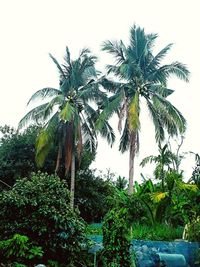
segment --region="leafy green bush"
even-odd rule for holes
[[[69,192],[64,182],[56,176],[38,172],[37,174],[33,173],[30,179],[26,178],[17,181],[13,188],[11,190],[2,192],[0,196],[0,238],[3,240],[11,238],[16,233],[28,236],[33,242],[39,246],[41,246],[44,252],[44,259],[50,259],[57,260],[60,262],[70,263],[79,260],[80,252],[85,242],[85,237],[84,233],[85,229],[85,224],[79,217],[77,213],[72,211],[69,204]],[[79,266],[78,263],[74,266]]]
[[[193,219],[193,221],[187,224],[187,232],[186,236],[187,240],[191,241],[195,241],[200,242],[200,216],[199,216],[195,219]]]
[[[114,186],[109,181],[104,179],[99,175],[95,175],[95,170],[85,169],[78,171],[76,178],[75,202],[78,207],[80,211],[80,214],[85,221],[90,222],[101,222],[106,213],[108,212],[109,208],[107,201],[108,196],[113,196],[114,190]]]
[[[32,172],[37,171],[35,160],[35,144],[36,140],[40,127],[36,126],[32,126],[28,127],[25,131],[19,132],[13,128],[6,125],[4,127],[0,126],[0,136],[1,134],[0,141],[0,188],[5,189],[9,186],[13,186],[17,178],[22,177],[20,178],[29,176]],[[54,152],[55,148],[53,148],[42,170],[49,173],[54,173],[56,156],[56,153]]]
[[[40,258],[43,256],[43,252],[41,247],[37,246],[35,246],[30,242],[28,237],[22,235],[16,234],[10,239],[0,241],[0,251],[1,259],[17,260],[19,262],[27,262],[27,260],[31,260],[35,258]]]
[[[101,254],[102,265],[106,267],[115,267],[121,266],[126,267],[130,267],[131,265],[130,243],[130,213],[129,209],[130,197],[123,192],[118,191],[115,197],[117,201],[115,206],[107,213],[104,219],[102,228],[103,232],[103,244],[104,248]]]

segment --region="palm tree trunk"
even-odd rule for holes
[[[62,156],[62,146],[60,142],[59,145],[57,157],[56,164],[55,173],[57,173],[59,169]]]
[[[73,211],[74,209],[74,199],[75,183],[75,156],[73,152],[72,156],[71,169],[71,179],[70,194],[70,206]]]
[[[133,186],[134,172],[134,163],[136,147],[136,133],[132,131],[130,134],[130,148],[129,152],[130,150],[129,159],[129,186],[128,191],[129,195],[133,194],[134,190]]]

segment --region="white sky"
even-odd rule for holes
[[[172,103],[183,113],[188,122],[188,129],[182,151],[192,150],[200,153],[199,103],[200,95],[199,81],[200,71],[199,63],[200,55],[200,43],[199,30],[200,18],[199,14],[200,6],[200,0],[136,0],[126,0],[122,1],[112,0],[17,0],[0,0],[0,121],[0,125],[8,124],[16,127],[20,119],[27,111],[26,104],[31,95],[37,90],[47,86],[58,87],[58,74],[55,66],[48,56],[51,52],[60,62],[65,52],[65,45],[69,46],[70,50],[75,57],[81,48],[88,46],[99,58],[98,65],[101,71],[110,58],[105,53],[100,51],[100,46],[103,41],[109,39],[117,39],[128,40],[130,27],[135,23],[140,26],[145,28],[146,32],[154,32],[159,34],[156,49],[162,48],[169,43],[175,43],[168,57],[169,62],[178,60],[188,65],[191,74],[190,83],[186,84],[176,80],[171,80],[169,84],[176,91],[171,98]],[[118,144],[111,150],[104,142],[100,141],[96,162],[92,165],[102,170],[108,168],[122,176],[128,176],[128,154],[121,155],[118,151]],[[156,152],[156,146],[154,142],[154,132],[148,117],[142,115],[141,149],[139,157],[136,161],[136,177],[138,181],[140,172],[148,173],[149,168],[141,170],[138,165],[142,158]],[[186,176],[191,174],[193,161],[190,157],[184,164]]]

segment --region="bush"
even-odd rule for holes
[[[44,174],[46,173],[33,173],[30,179],[26,178],[17,181],[11,190],[2,192],[0,196],[0,236],[1,240],[9,239],[16,233],[28,236],[33,242],[39,246],[41,246],[44,252],[44,259],[52,259],[67,263],[76,262],[85,241],[84,230],[85,232],[85,224],[79,217],[77,213],[72,211],[69,205],[69,192],[64,182],[60,180],[57,176]],[[77,262],[75,266],[79,266]]]
[[[114,198],[116,199],[116,204],[106,215],[104,219],[102,228],[103,234],[103,244],[104,248],[101,253],[100,257],[100,261],[102,261],[102,266],[109,267],[119,266],[128,267],[132,266],[132,262],[130,250],[130,219],[131,219],[130,214],[129,206],[130,200],[130,196],[128,196],[123,192],[118,191]]]
[[[107,200],[109,196],[113,196],[114,191],[114,187],[108,180],[104,180],[101,176],[96,176],[94,170],[86,169],[88,170],[82,170],[77,173],[76,180],[75,203],[78,207],[80,211],[80,214],[83,219],[88,222],[101,222],[103,218],[109,209],[108,202]]]
[[[16,234],[10,239],[0,241],[0,255],[2,260],[7,259],[13,261],[11,260],[16,260],[19,262],[29,262],[33,259],[41,258],[43,254],[42,248],[37,246],[35,246],[30,242],[28,237],[17,234]]]
[[[186,237],[187,240],[189,241],[200,242],[200,216],[199,216],[195,219],[193,219],[193,221],[187,224]]]
[[[17,178],[21,177],[27,177],[33,172],[37,171],[35,160],[35,144],[36,140],[40,127],[36,126],[31,126],[21,133],[16,130],[15,129],[5,125],[4,127],[0,127],[0,184],[0,188],[5,189],[9,186],[13,186]],[[54,147],[51,152],[42,170],[49,173],[54,173],[56,156],[55,147]]]

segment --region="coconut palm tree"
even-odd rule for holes
[[[156,141],[164,141],[166,131],[172,136],[177,135],[184,132],[186,127],[186,122],[183,116],[171,102],[166,98],[174,91],[167,88],[167,82],[168,78],[174,75],[184,81],[188,82],[188,78],[189,72],[186,66],[177,61],[170,64],[161,65],[162,60],[173,45],[171,44],[168,45],[155,55],[153,53],[153,47],[158,34],[146,34],[143,28],[133,26],[130,31],[130,42],[127,46],[121,41],[104,41],[102,49],[113,55],[116,60],[115,65],[107,65],[108,73],[114,75],[118,80],[114,81],[104,77],[101,80],[101,84],[110,92],[114,94],[103,104],[103,110],[96,123],[97,130],[104,126],[104,121],[111,117],[113,113],[117,113],[119,117],[119,122],[118,127],[120,132],[122,131],[119,149],[122,153],[129,150],[129,194],[133,192],[134,159],[139,147],[140,113],[141,106],[139,100],[144,99],[148,108],[152,120],[155,127],[155,133]]]
[[[154,173],[156,179],[157,179],[161,180],[162,186],[162,190],[164,190],[164,182],[165,176],[167,172],[168,171],[172,169],[171,166],[176,158],[175,159],[175,154],[170,151],[168,147],[168,144],[166,144],[162,147],[160,143],[158,145],[159,153],[157,156],[151,155],[147,157],[144,158],[140,164],[140,166],[144,167],[147,163],[152,163],[153,161],[156,165]]]
[[[64,162],[66,176],[71,169],[71,206],[73,209],[74,202],[75,168],[75,157],[80,161],[83,146],[94,154],[97,146],[97,136],[94,123],[98,116],[98,112],[96,112],[92,104],[106,98],[106,94],[99,90],[97,78],[98,73],[95,68],[96,58],[91,53],[89,49],[83,49],[76,60],[72,60],[67,46],[64,60],[64,64],[60,65],[56,59],[51,54],[50,57],[56,65],[60,76],[60,85],[59,89],[53,88],[45,88],[40,90],[33,94],[28,103],[32,102],[37,99],[46,100],[46,102],[34,108],[23,117],[19,123],[19,128],[23,128],[28,123],[44,123],[37,140],[36,145],[36,163],[40,168],[43,164],[53,144],[58,144],[58,150],[55,170],[57,173],[63,160]],[[106,120],[100,134],[106,137],[109,143],[113,142],[115,137],[112,129]]]

